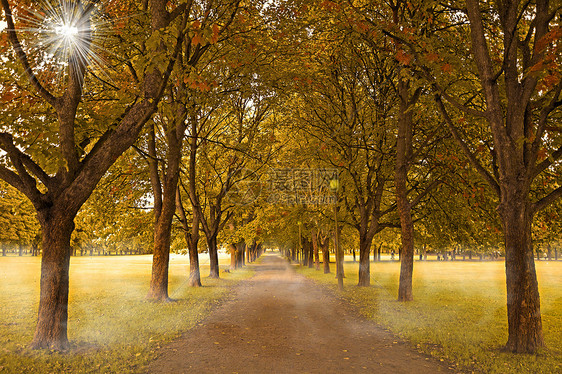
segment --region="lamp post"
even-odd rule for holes
[[[338,209],[339,198],[338,194],[339,186],[339,179],[336,177],[330,181],[330,188],[334,193],[335,197],[334,210],[335,232],[335,244],[336,266],[336,276],[338,280],[338,288],[343,291],[343,254],[341,253],[339,235]]]

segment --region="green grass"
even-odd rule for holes
[[[450,362],[462,371],[490,373],[562,373],[562,261],[554,262],[541,261],[536,263],[541,297],[541,309],[545,341],[548,348],[535,355],[518,355],[500,352],[507,339],[506,294],[505,289],[505,265],[502,261],[490,262],[435,262],[416,262],[414,266],[414,301],[407,303],[397,303],[399,262],[371,263],[371,287],[357,287],[358,264],[347,261],[345,265],[345,289],[341,295],[351,303],[357,306],[362,314],[409,342],[420,351]],[[337,292],[334,273],[326,275],[313,269],[299,268],[300,272]],[[331,270],[335,273],[335,263]]]
[[[218,280],[202,278],[204,288],[187,288],[188,261],[185,257],[173,256],[170,266],[169,281],[170,297],[178,301],[172,303],[158,304],[145,301],[151,270],[151,256],[125,256],[121,257],[77,257],[71,259],[69,315],[68,331],[72,349],[66,353],[28,350],[34,332],[39,294],[40,259],[27,257],[0,257],[0,373],[50,373],[54,372],[77,373],[118,373],[139,372],[152,359],[156,356],[155,351],[163,344],[177,337],[203,319],[212,307],[228,296],[229,288],[240,280],[252,276],[252,270],[238,270],[232,273],[221,273],[222,279]],[[202,266],[202,275],[208,274],[208,267]]]

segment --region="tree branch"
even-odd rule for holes
[[[17,35],[10,7],[8,0],[0,0],[6,17],[7,29],[6,29],[8,37],[23,68],[30,82],[41,97],[45,100],[54,108],[58,106],[58,99],[45,88],[39,81],[32,69],[27,56],[22,47]]]
[[[533,171],[533,178],[540,174],[542,172],[549,167],[556,161],[562,157],[562,146],[555,151],[548,158],[536,165]]]
[[[42,170],[42,168],[33,161],[30,156],[24,153],[17,148],[13,143],[12,135],[5,133],[0,133],[0,148],[7,152],[10,158],[14,157],[18,158],[23,165],[28,169],[48,188],[50,187],[50,183],[52,179],[47,173]]]
[[[19,176],[15,173],[2,165],[0,165],[0,178],[18,190],[23,192],[25,190],[25,186],[23,182]]]
[[[532,207],[533,209],[533,213],[536,213],[545,208],[549,205],[554,202],[558,199],[562,197],[562,186],[560,186],[554,190],[535,203],[534,203]]]
[[[422,73],[421,74],[418,70],[416,75],[420,76],[431,84],[435,91],[436,91],[450,103],[458,109],[466,113],[466,114],[478,117],[487,118],[487,113],[468,107],[460,102],[458,99],[448,94],[444,88],[437,82],[434,76],[430,73],[430,69],[424,66],[420,65]],[[381,31],[389,37],[398,41],[408,47],[410,51],[414,56],[416,61],[420,61],[419,54],[415,49],[413,45],[404,39],[385,30]]]
[[[468,147],[468,146],[461,137],[459,132],[453,123],[440,97],[436,96],[435,100],[442,114],[449,129],[457,143],[461,148],[467,157],[474,168],[481,174],[498,196],[500,196],[501,193],[499,185],[492,175],[485,169]]]
[[[442,182],[439,180],[435,180],[427,186],[421,193],[417,195],[415,199],[410,203],[410,207],[413,208],[433,189]]]

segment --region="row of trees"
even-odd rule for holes
[[[73,245],[84,248],[96,242],[152,247],[153,265],[148,299],[167,301],[169,248],[189,248],[191,286],[202,285],[197,256],[202,249],[210,254],[210,277],[219,277],[218,248],[230,246],[234,268],[260,251],[260,242],[284,249],[306,248],[306,263],[319,265],[321,253],[325,272],[335,210],[341,223],[337,230],[340,244],[359,251],[359,286],[370,286],[370,251],[385,242],[401,247],[401,272],[398,300],[413,299],[412,280],[415,241],[438,248],[454,244],[480,251],[503,245],[507,275],[509,337],[506,348],[515,352],[534,352],[543,345],[539,296],[533,260],[532,237],[548,246],[559,238],[560,146],[560,8],[548,1],[481,4],[477,1],[298,1],[104,1],[61,0],[46,11],[34,2],[2,0],[6,29],[0,40],[4,65],[0,71],[0,150],[0,177],[9,185],[0,189],[10,207],[21,206],[21,221],[1,211],[13,229],[9,240],[29,244],[40,230],[43,255],[38,322],[32,347],[63,349],[67,347],[68,267]],[[64,9],[67,34],[44,28]],[[53,50],[33,41],[45,31],[61,43]],[[400,244],[396,243],[392,229],[400,231]],[[16,196],[14,188],[24,195],[31,204]],[[32,227],[34,209],[39,225]]]

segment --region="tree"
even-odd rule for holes
[[[151,283],[147,298],[157,301],[168,300],[168,271],[172,224],[173,217],[176,210],[177,186],[179,178],[183,141],[188,124],[188,118],[193,105],[188,85],[190,75],[209,48],[218,41],[221,36],[233,21],[238,10],[240,1],[226,2],[220,6],[212,2],[192,3],[189,8],[189,17],[194,20],[192,26],[192,36],[185,41],[185,46],[179,56],[175,71],[174,78],[177,83],[171,87],[167,99],[169,103],[163,103],[158,119],[165,138],[166,149],[162,164],[162,170],[160,174],[158,159],[156,153],[156,137],[154,129],[149,132],[148,151],[148,158],[151,182],[153,187],[155,224],[154,229],[154,251]],[[212,7],[216,8],[214,13],[210,11]]]
[[[498,197],[498,210],[504,234],[506,261],[507,302],[509,334],[505,349],[509,351],[533,353],[544,345],[538,287],[533,257],[531,228],[534,216],[562,196],[562,186],[552,186],[542,195],[533,194],[540,175],[547,172],[560,174],[559,160],[562,155],[559,129],[555,124],[560,115],[562,83],[560,76],[560,6],[548,0],[532,2],[515,1],[486,3],[475,0],[447,4],[432,2],[418,3],[418,18],[427,28],[424,38],[412,38],[397,29],[388,31],[408,49],[407,53],[418,74],[435,88],[437,105],[451,133],[469,161]],[[467,117],[471,119],[470,127],[479,127],[492,144],[468,137],[463,127]]]
[[[34,91],[48,107],[51,114],[47,118],[57,122],[56,135],[49,146],[58,153],[59,167],[52,173],[31,156],[15,146],[26,141],[26,137],[9,132],[0,133],[0,148],[6,152],[11,166],[0,166],[0,177],[27,196],[35,208],[41,228],[43,254],[41,268],[40,299],[37,325],[31,347],[36,348],[66,349],[68,345],[67,331],[70,242],[74,226],[74,219],[80,208],[88,198],[103,175],[121,154],[133,144],[145,123],[155,111],[182,43],[182,33],[167,28],[171,25],[175,25],[176,30],[183,30],[187,18],[181,16],[187,4],[180,5],[171,14],[167,9],[167,2],[162,0],[149,0],[147,27],[152,31],[146,47],[141,39],[139,49],[152,53],[152,61],[140,71],[131,70],[138,80],[137,93],[131,100],[126,100],[127,108],[109,128],[104,129],[93,145],[88,146],[94,139],[81,131],[76,119],[83,114],[80,106],[83,96],[89,62],[86,58],[93,42],[91,19],[96,7],[95,2],[84,4],[79,1],[70,1],[70,8],[75,11],[72,16],[62,15],[65,20],[70,18],[72,23],[60,27],[75,28],[75,37],[64,34],[58,37],[68,38],[69,43],[83,43],[67,51],[67,67],[64,88],[58,91],[54,83],[41,75],[41,66],[33,67],[25,49],[27,42],[20,42],[21,34],[16,28],[11,7],[8,0],[2,0],[2,6],[6,17],[8,38],[13,49],[12,59],[18,59],[22,74],[28,79],[30,91]],[[162,36],[167,32],[169,45],[164,44]],[[125,7],[129,10],[134,4],[127,3]],[[91,76],[98,76],[93,70]],[[55,30],[50,31],[56,36]],[[102,113],[99,107],[97,113]]]
[[[466,0],[466,12],[470,25],[470,44],[472,48],[472,60],[476,66],[485,103],[485,111],[477,111],[462,105],[457,108],[487,122],[493,138],[494,173],[490,173],[478,162],[469,146],[457,135],[458,142],[464,145],[465,153],[501,199],[498,208],[505,236],[507,300],[509,335],[505,349],[514,352],[534,352],[544,345],[538,286],[534,264],[531,229],[533,218],[537,213],[562,196],[562,187],[552,189],[549,193],[533,201],[530,195],[535,178],[549,168],[556,168],[555,161],[562,156],[562,147],[555,148],[555,139],[561,140],[556,132],[548,131],[561,103],[562,82],[560,76],[560,43],[556,42],[560,36],[560,7],[550,1],[538,1],[533,4],[519,2],[497,3],[483,10],[477,0]],[[458,133],[443,103],[439,97],[438,104],[453,133]],[[491,43],[486,39],[489,28],[501,30],[501,37]],[[501,60],[501,69],[495,68],[494,57]],[[497,46],[501,49],[501,53],[495,53]],[[457,102],[444,98],[452,104]]]
[[[392,80],[396,70],[392,62],[377,51],[371,51],[362,40],[350,39],[340,40],[315,57],[318,67],[318,75],[303,91],[303,109],[300,109],[302,121],[307,124],[301,131],[318,140],[319,159],[330,166],[341,170],[340,184],[341,190],[339,194],[346,208],[347,215],[344,220],[356,228],[359,234],[359,286],[366,286],[370,285],[370,272],[369,253],[374,236],[386,227],[397,225],[392,218],[384,223],[383,217],[388,218],[397,206],[389,199],[388,184],[391,180],[391,166],[394,161],[391,150],[394,146],[393,131],[390,126],[395,101],[392,100]]]
[[[0,243],[2,243],[3,252],[3,256],[7,255],[5,251],[9,244],[15,247],[17,244],[21,248],[25,245],[30,245],[34,243],[35,236],[39,234],[39,227],[34,216],[34,211],[33,207],[19,191],[4,182],[0,180],[0,225],[2,229],[0,232]]]

